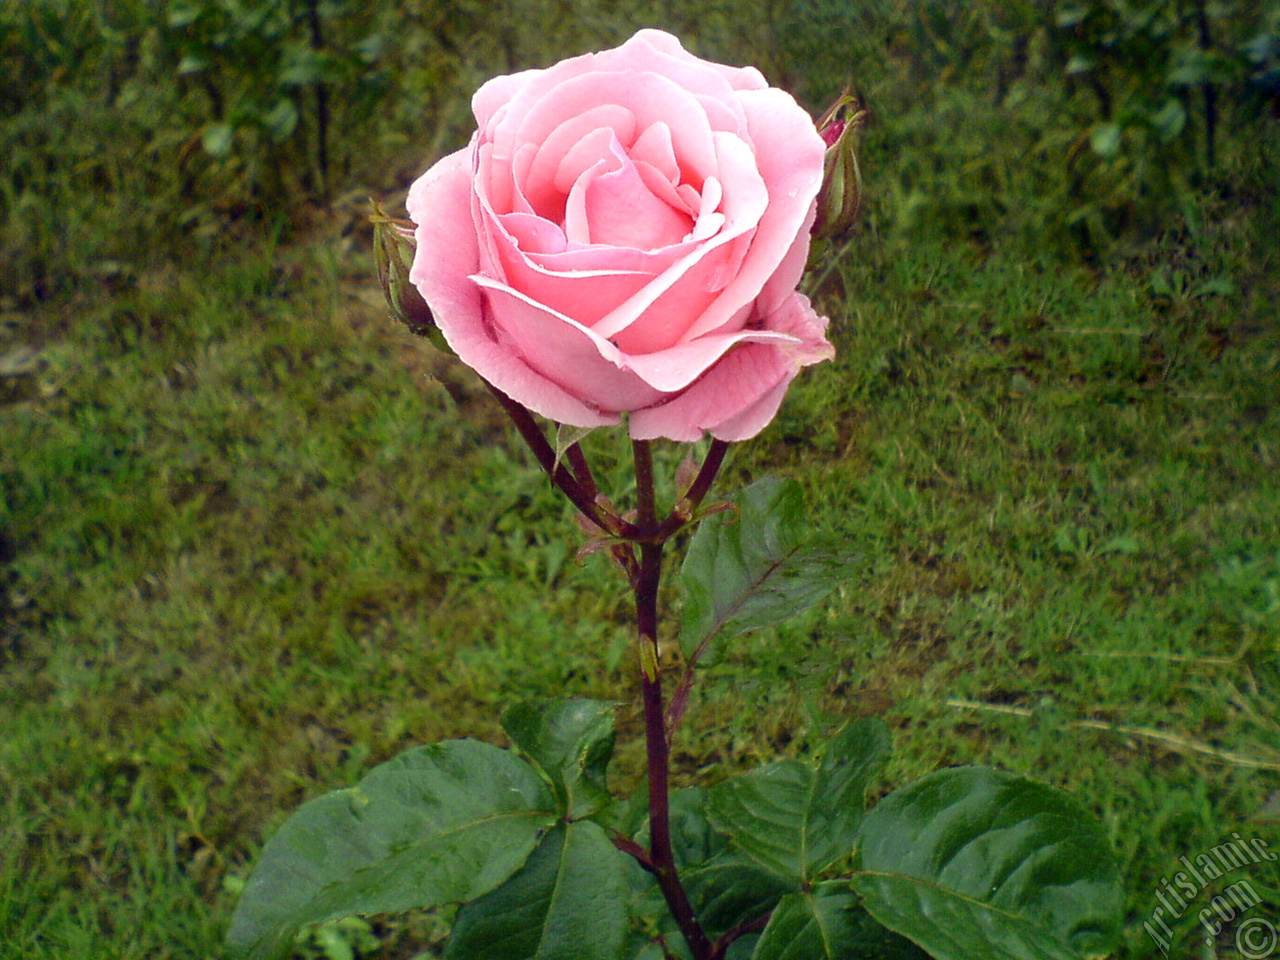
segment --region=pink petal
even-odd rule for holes
[[[550,216],[543,208],[554,209],[580,172],[602,156],[610,141],[610,134],[621,143],[631,143],[634,136],[635,120],[632,112],[615,104],[602,104],[575,116],[571,116],[549,133],[545,140],[524,145],[521,150],[533,146],[533,156],[526,170],[516,177],[517,186],[533,206],[545,215]],[[600,146],[589,148],[588,152],[594,150],[595,156],[584,156],[576,173],[565,169],[565,163],[571,151],[582,152],[584,139]],[[557,182],[561,177],[565,177],[564,186]]]
[[[531,106],[514,134],[514,143],[542,143],[550,133],[568,119],[602,105],[611,104],[626,108],[634,115],[637,129],[642,130],[659,121],[667,123],[672,132],[674,152],[682,171],[684,180],[698,182],[715,171],[715,149],[705,110],[692,94],[663,76],[631,70],[624,72],[593,73],[569,79],[550,90]]]
[[[628,161],[621,169],[596,177],[586,190],[586,219],[590,226],[591,242],[635,249],[649,250],[680,243],[694,226],[687,215],[679,212],[651,192],[634,166]]]
[[[406,204],[416,224],[417,246],[409,276],[430,306],[443,335],[462,361],[499,389],[552,420],[582,427],[605,426],[619,423],[619,417],[599,411],[531,369],[521,357],[491,334],[485,322],[486,309],[480,287],[469,278],[479,268],[479,250],[471,210],[472,149],[465,148],[440,160],[411,186]]]
[[[537,144],[526,144],[517,150],[511,162],[510,173],[512,182],[509,207],[503,208],[495,208],[504,212],[535,213],[533,206],[525,194],[523,185],[527,180],[529,170],[537,153]]]
[[[658,172],[674,187],[680,180],[680,170],[674,151],[671,129],[666,122],[658,121],[645,128],[629,149],[628,154],[634,162],[643,162],[650,165]]]
[[[612,68],[616,64],[657,71],[671,77],[691,91],[723,99],[730,99],[730,90],[764,88],[768,83],[755,68],[737,68],[702,60],[685,50],[679,39],[668,33],[654,29],[645,29],[638,32],[620,48],[599,55]]]
[[[708,295],[718,288],[712,284],[730,250],[726,245],[752,230],[767,212],[769,196],[756,170],[756,162],[747,144],[729,134],[715,134],[717,153],[717,178],[723,188],[721,210],[727,219],[719,233],[697,246],[694,251],[671,266],[656,280],[601,320],[596,330],[605,336],[612,337],[625,331],[647,343],[666,346],[681,339],[692,339],[689,332],[692,327],[702,327],[702,314],[720,301]],[[705,329],[716,329],[729,317],[716,314],[714,327],[709,325]],[[748,297],[734,307],[734,311],[753,298]]]
[[[542,70],[529,70],[513,74],[494,77],[487,81],[477,90],[472,99],[472,110],[479,128],[483,129],[494,117],[499,110],[510,102],[536,78],[546,72]]]
[[[755,299],[790,253],[792,260],[801,254],[793,249],[799,241],[807,253],[808,222],[822,177],[825,146],[807,113],[784,91],[773,89],[741,91],[738,95],[747,116],[756,168],[768,191],[768,205],[756,229],[752,244],[736,276],[723,290],[719,299],[685,334],[689,339],[717,329],[745,303]],[[726,194],[733,184],[725,177]]]
[[[583,244],[591,244],[591,230],[587,215],[587,191],[592,181],[604,172],[606,165],[605,160],[597,160],[593,166],[581,173],[571,189],[565,203],[564,222],[565,236],[570,243]]]
[[[672,393],[685,389],[733,348],[744,343],[766,343],[778,346],[799,346],[801,342],[787,333],[759,330],[707,336],[694,341],[678,344],[653,353],[628,356],[626,366],[643,380],[664,393]]]
[[[676,186],[654,167],[645,161],[637,161],[632,158],[632,162],[650,192],[674,209],[691,216],[698,207],[689,204],[686,198],[677,190]]]
[[[807,263],[810,244],[810,232],[816,213],[816,203],[811,208],[791,246],[776,270],[765,284],[757,298],[757,308],[760,313],[767,315],[774,312],[796,289],[802,278]]]
[[[806,297],[796,293],[764,322],[768,328],[795,338],[788,343],[742,343],[726,355],[683,393],[663,404],[633,412],[628,420],[631,437],[642,440],[663,437],[681,442],[694,442],[706,431],[722,441],[746,440],[764,428],[776,413],[787,388],[802,367],[830,358],[834,353],[824,337],[827,321],[814,313]]]
[[[555,191],[562,196],[568,194],[582,179],[585,173],[598,165],[602,165],[602,171],[611,171],[619,169],[626,163],[626,152],[613,130],[602,128],[593,131],[574,144],[558,158],[552,182]]]
[[[661,398],[661,393],[621,367],[623,358],[613,345],[570,318],[550,310],[515,290],[482,276],[473,276],[472,280],[484,290],[496,339],[545,379],[599,412],[615,412],[649,405]],[[541,412],[542,390],[525,393],[510,391],[503,384],[493,381],[499,388],[530,408]],[[552,416],[560,422],[587,425]]]
[[[567,241],[563,230],[555,224],[539,216],[523,213],[509,213],[496,218],[508,235],[512,238],[519,250],[530,253],[554,254],[563,252],[567,247]]]
[[[705,111],[711,130],[718,132],[727,132],[739,136],[746,136],[746,120],[734,97],[723,99],[706,96],[697,96],[698,101]]]

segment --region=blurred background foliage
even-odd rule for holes
[[[434,156],[461,143],[469,131],[468,95],[486,77],[620,42],[639,25],[662,24],[703,56],[757,65],[817,112],[851,81],[873,114],[869,162],[886,167],[906,194],[888,207],[908,221],[940,220],[961,233],[1016,229],[1069,244],[1088,259],[1170,229],[1196,228],[1199,191],[1210,188],[1247,203],[1249,186],[1274,176],[1271,154],[1254,149],[1280,108],[1280,4],[1212,0],[1022,0],[958,3],[935,0],[724,0],[640,2],[585,0],[397,0],[376,4],[340,0],[26,0],[0,9],[4,119],[0,123],[0,261],[11,295],[27,302],[73,286],[83,277],[111,278],[151,260],[197,254],[237,236],[237,225],[282,217],[292,223],[310,207],[401,185]],[[1041,184],[1031,210],[1003,189],[1014,165],[1034,166]]]

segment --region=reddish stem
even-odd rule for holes
[[[582,514],[605,530],[629,538],[630,525],[603,509],[597,501],[594,481],[588,468],[578,479],[562,464],[558,464],[555,452],[529,410],[486,381],[484,383],[503,407],[544,471]],[[581,450],[576,455],[581,458]],[[581,461],[585,467],[585,457]]]
[[[683,513],[674,511],[660,524],[655,532],[655,537],[664,542],[672,537],[689,522],[689,517],[700,505],[708,493],[722,466],[729,447],[728,442],[716,439],[712,441],[707,456],[689,489],[681,499],[685,508]]]
[[[670,833],[669,790],[669,746],[665,722],[661,674],[655,669],[651,675],[642,667],[640,680],[644,713],[648,775],[650,851],[651,868],[675,921],[696,960],[708,960],[712,946],[701,927],[677,872]],[[641,543],[640,573],[635,590],[639,644],[653,644],[654,653],[651,662],[656,662],[657,624],[657,599],[661,573],[663,545]]]
[[[635,597],[648,774],[650,848],[647,852],[633,841],[620,835],[611,838],[616,847],[632,856],[653,875],[695,960],[716,960],[728,945],[725,941],[713,945],[701,927],[678,874],[670,833],[670,751],[661,676],[658,666],[658,599],[665,542],[685,526],[709,491],[729,449],[725,441],[714,440],[700,471],[682,499],[681,507],[659,522],[656,515],[656,498],[650,442],[633,440],[637,493],[637,519],[633,525],[602,506],[590,467],[577,443],[565,452],[573,471],[558,463],[556,454],[531,412],[486,381],[486,385],[498,400],[546,473],[585,517],[624,542],[611,549],[626,572]],[[629,543],[639,547],[639,564]]]

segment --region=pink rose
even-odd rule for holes
[[[488,81],[472,98],[478,129],[468,146],[440,161],[412,185],[406,204],[416,226],[417,247],[410,273],[450,346],[462,360],[509,397],[553,421],[581,427],[614,425],[627,412],[632,438],[695,441],[706,431],[725,441],[746,440],[768,425],[799,368],[832,357],[826,322],[796,290],[805,264],[826,147],[811,119],[786,92],[769,87],[757,69],[724,66],[695,58],[671,34],[644,29],[619,48]]]

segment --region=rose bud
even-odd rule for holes
[[[428,337],[438,349],[452,353],[436,325],[430,308],[417,289],[409,280],[409,268],[403,255],[404,250],[409,250],[410,260],[416,245],[412,222],[390,217],[376,201],[372,201],[374,212],[369,218],[374,227],[374,248],[379,280],[388,304],[392,317],[407,327],[414,335]]]
[[[707,433],[723,441],[745,441],[771,422],[792,380],[803,367],[831,358],[826,321],[797,289],[805,266],[826,148],[810,117],[788,93],[769,86],[759,71],[701,60],[668,33],[643,29],[620,47],[489,80],[472,98],[477,129],[468,146],[440,160],[411,186],[406,205],[416,227],[417,247],[409,274],[458,357],[509,398],[554,422],[582,428],[625,425],[633,439],[693,442]]]
[[[857,134],[866,116],[866,111],[859,108],[858,101],[846,91],[818,122],[818,132],[828,147],[824,160],[824,177],[817,201],[817,212],[812,232],[815,242],[840,237],[853,225],[860,206],[862,184],[857,155]]]

